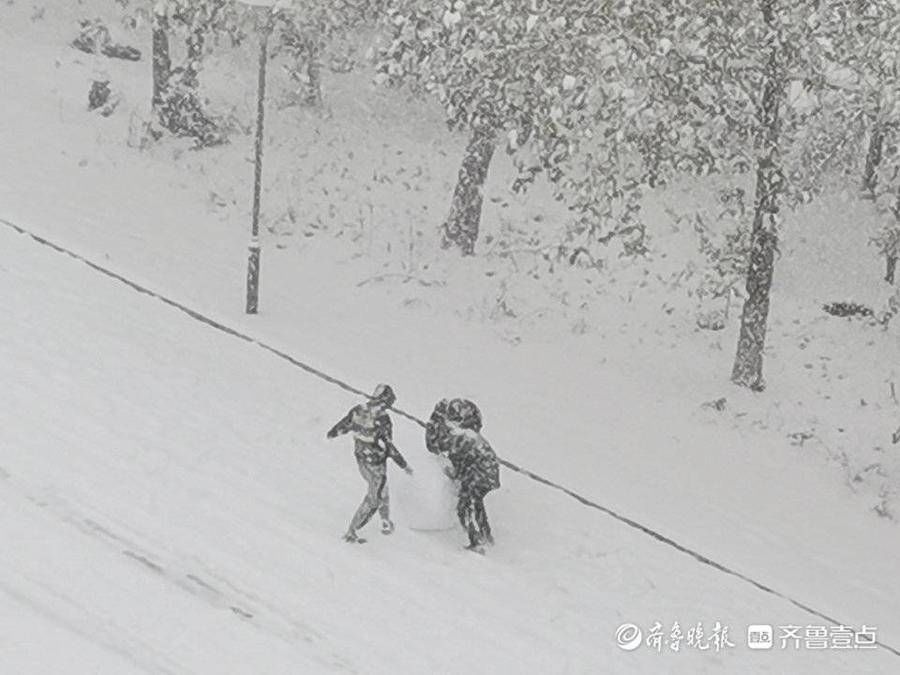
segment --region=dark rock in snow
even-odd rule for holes
[[[824,311],[832,315],[840,317],[846,317],[859,316],[866,317],[873,316],[874,312],[871,308],[855,302],[833,302],[823,306]]]
[[[108,29],[100,19],[84,20],[80,22],[81,29],[79,35],[72,41],[72,46],[88,54],[102,54],[108,57],[134,61],[140,60],[141,52],[137,48],[112,42]]]
[[[108,102],[111,92],[108,80],[93,80],[89,94],[89,110],[95,110],[102,107]]]

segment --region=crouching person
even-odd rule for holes
[[[450,460],[449,476],[459,482],[457,515],[468,536],[470,549],[482,551],[484,544],[493,544],[494,540],[484,504],[484,498],[489,492],[499,487],[499,462],[488,441],[481,435],[482,421],[481,414],[476,405],[465,399],[444,399],[437,404],[426,427],[426,447],[432,453],[445,456]]]
[[[357,533],[372,517],[376,512],[380,513],[382,534],[391,534],[395,527],[390,518],[390,508],[387,481],[387,462],[388,456],[409,474],[413,472],[392,441],[392,422],[386,411],[392,406],[396,398],[390,386],[382,384],[377,387],[368,402],[354,407],[326,434],[329,439],[348,432],[353,434],[355,445],[354,453],[362,476],[368,486],[366,494],[352,519],[347,532],[344,536],[344,541],[363,543],[365,539],[360,538]]]

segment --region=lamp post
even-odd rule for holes
[[[272,27],[271,16],[277,0],[239,0],[244,4],[257,8],[257,25],[260,32],[260,50],[259,55],[257,109],[255,141],[255,161],[251,232],[247,273],[246,294],[246,314],[256,314],[258,310],[260,265],[259,221],[261,192],[264,128],[266,73],[268,50],[268,40]]]

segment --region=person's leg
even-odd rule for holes
[[[493,544],[494,542],[484,503],[484,499],[488,491],[483,490],[478,492],[474,500],[474,511],[476,520],[483,542]]]
[[[351,541],[356,538],[355,533],[367,523],[378,509],[381,501],[381,493],[384,487],[386,479],[385,469],[384,465],[373,465],[360,461],[358,465],[361,474],[366,481],[368,486],[366,494],[351,521],[346,538]]]
[[[459,520],[467,534],[470,542],[470,547],[478,546],[479,540],[473,510],[473,497],[470,491],[467,487],[463,486],[460,489],[457,513]]]
[[[390,502],[388,486],[387,487],[386,478],[380,494],[379,506],[378,510],[381,520],[382,533],[387,534],[391,534],[394,530],[394,525],[390,518]]]

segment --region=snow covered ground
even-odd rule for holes
[[[461,551],[461,532],[412,532],[402,512],[397,534],[350,547],[338,538],[363,489],[347,442],[325,443],[322,431],[354,401],[349,396],[248,343],[229,337],[5,228],[1,231],[4,329],[0,332],[0,409],[4,410],[0,525],[5,551],[0,569],[1,662],[5,673],[293,673],[304,672],[419,673],[893,672],[896,656],[884,651],[748,650],[743,632],[747,623],[818,625],[825,622],[514,473],[504,472],[504,488],[488,500],[499,543],[486,558]],[[841,620],[877,623],[882,641],[896,634],[897,601],[861,569],[839,559],[811,561],[797,572],[809,577],[807,601],[828,607]],[[657,654],[651,650],[621,651],[613,639],[618,625],[631,621],[647,629],[657,619],[666,627],[703,622],[708,634],[716,621],[731,628],[732,649]],[[746,551],[789,547],[803,540],[741,524]],[[398,442],[414,466],[428,462],[418,426],[398,422]],[[399,502],[414,479],[395,471],[390,478]],[[735,524],[736,510],[720,514],[719,537]],[[830,523],[831,532],[847,535],[841,521]],[[792,569],[777,581],[787,585]]]
[[[365,389],[390,380],[404,409],[423,417],[443,395],[470,395],[486,412],[486,434],[503,457],[552,479],[840,622],[877,626],[879,641],[900,648],[900,542],[895,521],[874,515],[872,505],[896,499],[900,461],[886,440],[899,420],[888,390],[900,364],[898,335],[822,316],[818,306],[844,292],[874,304],[882,300],[853,206],[805,211],[787,236],[773,309],[767,392],[761,396],[738,391],[726,382],[737,326],[716,334],[695,331],[691,302],[656,278],[679,268],[674,249],[648,267],[616,263],[593,285],[562,273],[529,282],[510,278],[496,257],[448,264],[433,248],[433,227],[446,205],[460,152],[459,141],[442,133],[439,115],[348,76],[329,89],[329,120],[287,109],[271,112],[260,316],[242,315],[249,195],[249,136],[198,154],[168,143],[142,151],[134,146],[148,83],[148,65],[96,60],[67,47],[80,7],[49,4],[37,19],[31,2],[0,7],[0,81],[12,95],[0,113],[0,215]],[[346,547],[338,538],[363,491],[347,443],[324,442],[324,431],[356,400],[252,345],[237,341],[0,226],[0,531],[9,544],[0,560],[0,673],[572,672],[686,672],[892,673],[900,658],[886,650],[747,649],[747,624],[823,625],[827,622],[510,471],[488,503],[500,543],[485,559],[462,553],[460,532],[414,532],[405,527],[416,515],[399,512],[400,530],[363,547]],[[626,621],[648,629],[653,622],[730,626],[733,649],[657,654],[647,647],[629,653],[617,648],[613,634]],[[485,215],[487,232],[502,239],[504,224],[555,216],[539,190],[523,199],[505,194],[501,165]],[[119,88],[124,102],[112,118],[94,117],[83,108],[89,77],[102,68]],[[428,462],[420,428],[398,420],[398,444],[414,466]],[[249,116],[254,92],[236,67],[229,72],[236,116]],[[391,475],[398,506],[409,505],[419,479]],[[682,240],[661,226],[659,251]],[[722,413],[700,404],[725,395]],[[558,294],[566,293],[573,310],[559,310]]]

